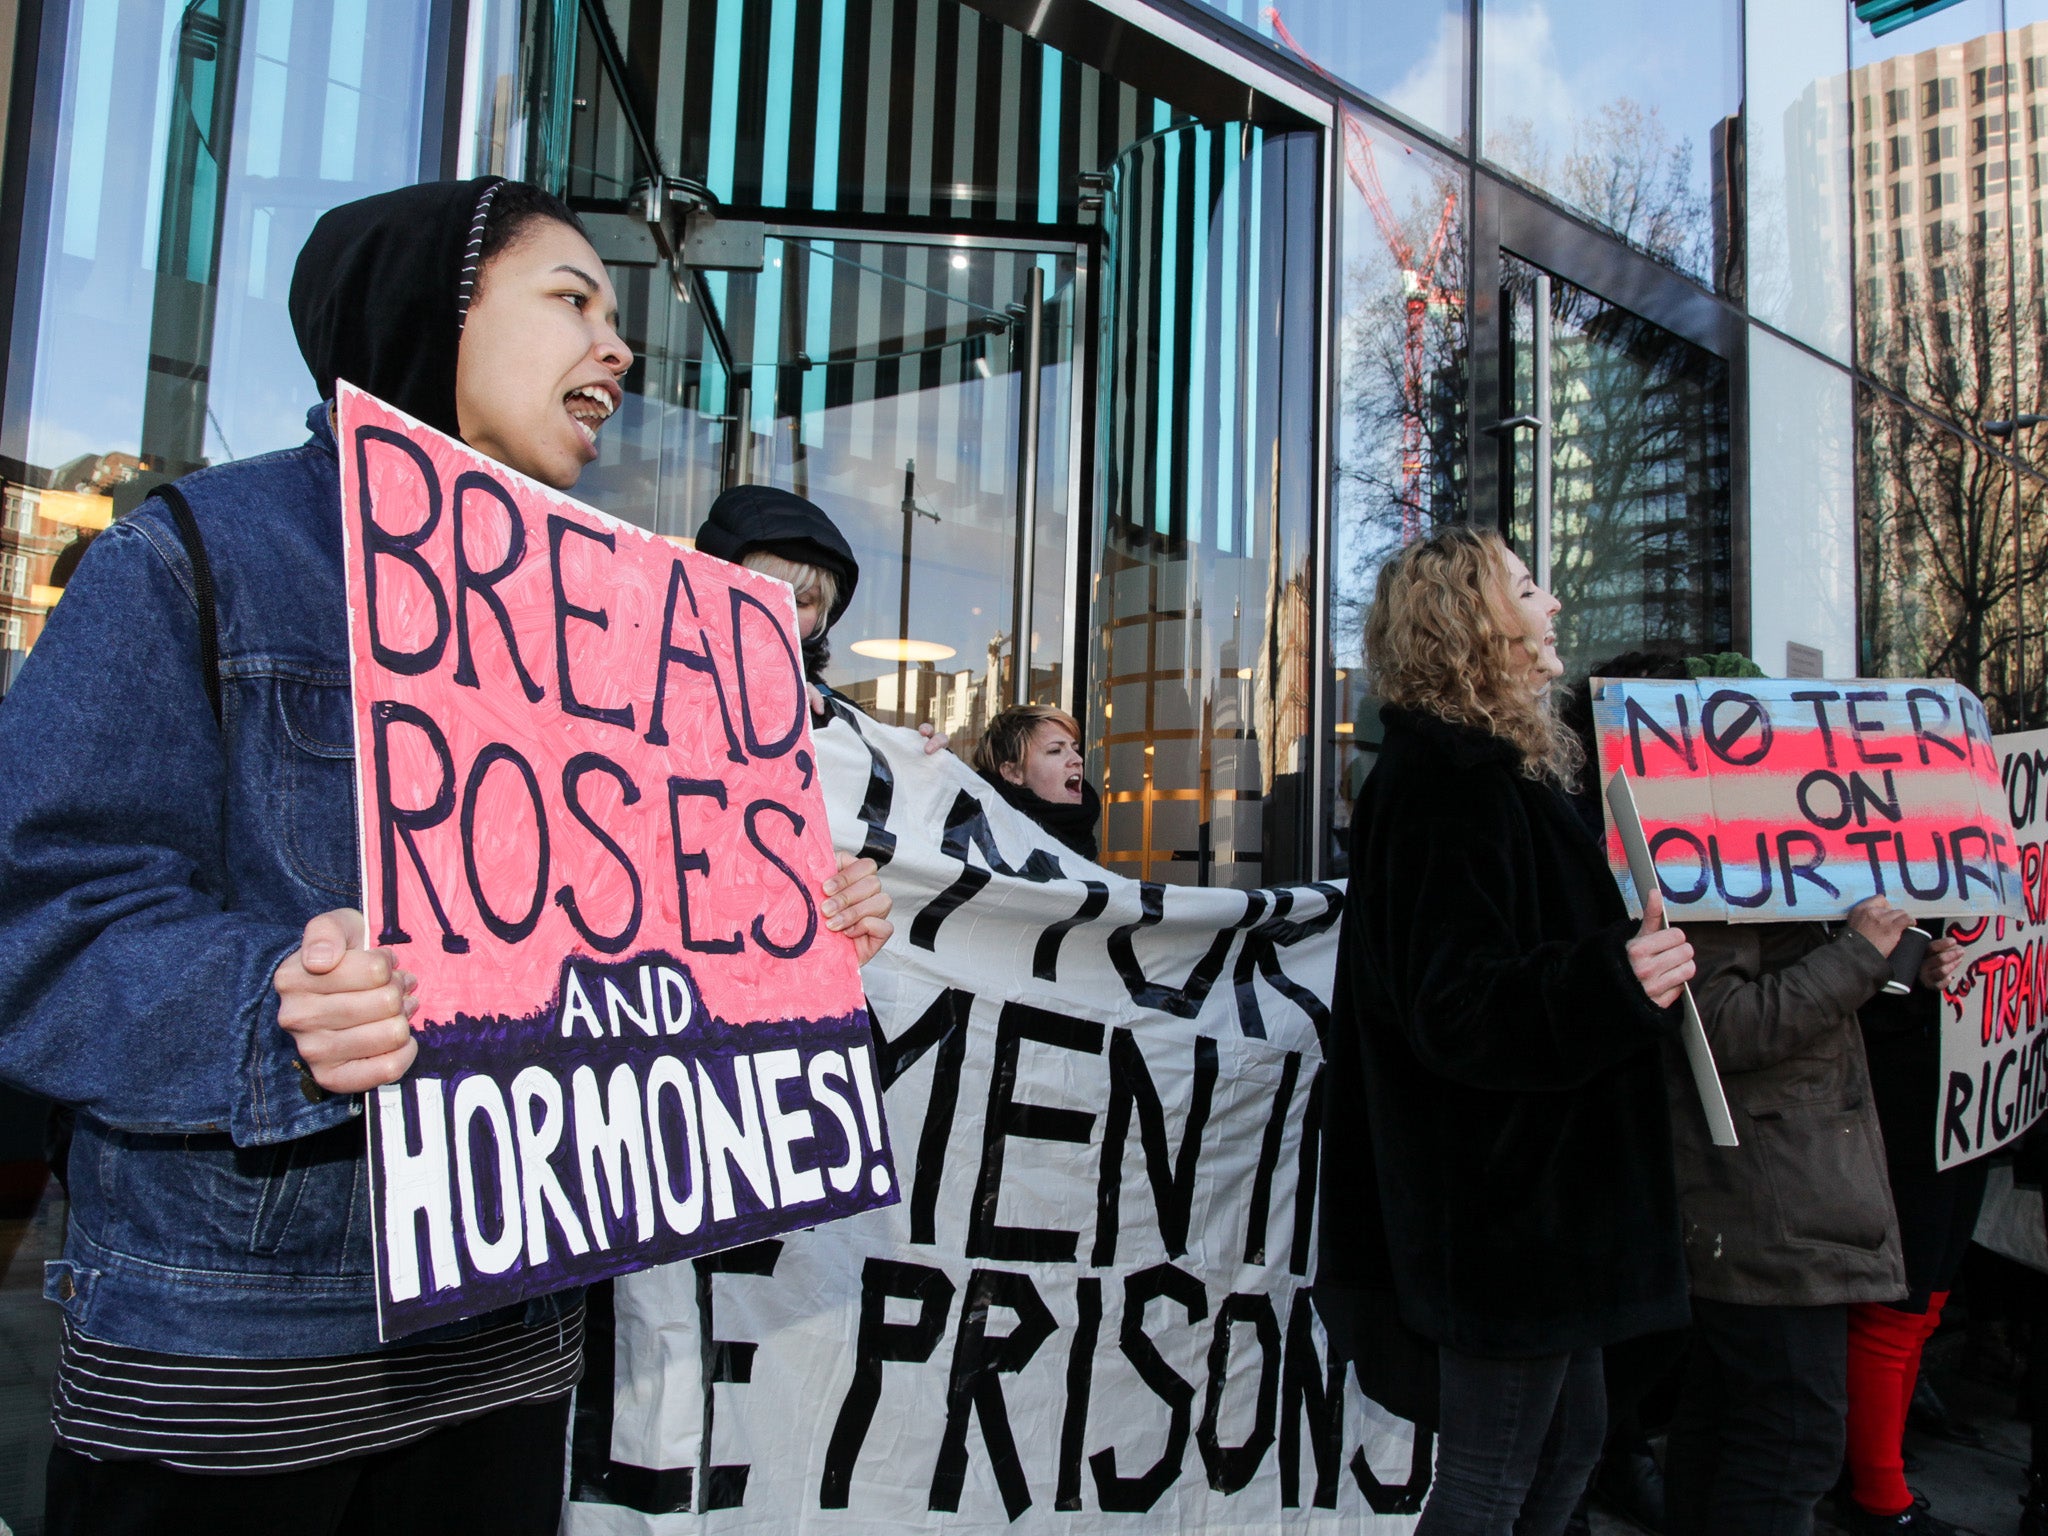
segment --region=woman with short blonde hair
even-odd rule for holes
[[[1683,934],[1663,928],[1657,899],[1640,925],[1628,917],[1604,856],[1563,795],[1579,764],[1572,737],[1552,723],[1547,694],[1561,670],[1553,622],[1560,607],[1496,533],[1456,527],[1407,547],[1383,570],[1367,630],[1369,671],[1383,704],[1384,748],[1356,803],[1328,1059],[1318,1309],[1369,1391],[1389,1402],[1388,1305],[1418,1340],[1397,1411],[1437,1422],[1437,1476],[1417,1536],[1557,1536],[1598,1460],[1604,1428],[1601,1346],[1685,1323],[1688,1313],[1661,1058],[1693,960]]]
[[[1078,722],[1069,713],[1048,705],[1028,704],[1007,707],[990,720],[974,752],[973,766],[1007,802],[1078,855],[1092,861],[1098,857],[1097,828],[1100,817],[1099,793],[1085,780]]]

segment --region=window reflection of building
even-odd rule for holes
[[[1860,390],[1857,439],[1866,665],[1879,674],[1954,676],[1978,692],[2000,726],[2039,717],[2045,704],[2041,666],[2025,660],[2030,596],[2048,576],[2048,538],[2037,524],[2039,495],[2000,450],[2013,446],[2011,418],[2037,404],[2047,335],[2040,315],[2048,196],[2048,24],[2035,23],[1866,63],[1848,74],[1848,157],[1854,189],[1858,361],[1877,381],[1960,430],[1946,429],[1879,387]]]
[[[143,461],[133,455],[116,453],[77,460],[53,473],[51,486],[40,488],[8,481],[0,491],[0,623],[4,623],[5,657],[0,659],[0,692],[33,648],[86,548],[98,533],[112,523],[118,501],[131,506],[151,478]]]
[[[1345,238],[1338,340],[1339,395],[1328,602],[1333,691],[1330,752],[1333,803],[1324,839],[1326,855],[1341,872],[1352,804],[1378,748],[1378,707],[1365,690],[1364,626],[1379,569],[1405,539],[1466,515],[1468,448],[1465,276],[1465,185],[1450,164],[1383,130],[1361,126],[1346,142],[1343,223]]]
[[[1560,601],[1559,649],[1574,680],[1609,656],[1638,647],[1683,652],[1726,649],[1731,636],[1730,435],[1727,364],[1676,336],[1561,280],[1551,282],[1551,398],[1535,401],[1532,306],[1538,294],[1532,268],[1510,261],[1503,299],[1512,317],[1514,411],[1548,415],[1553,423],[1551,589]],[[1509,535],[1526,559],[1534,559],[1532,442],[1519,443],[1511,482]]]

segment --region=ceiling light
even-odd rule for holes
[[[969,264],[969,258],[964,253],[956,253],[951,259],[951,265],[956,270],[965,270]]]
[[[904,662],[935,662],[951,658],[957,654],[955,648],[936,642],[915,639],[871,638],[853,642],[850,648],[855,654],[876,659]]]

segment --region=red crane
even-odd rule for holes
[[[1424,471],[1424,379],[1426,319],[1431,307],[1456,307],[1462,295],[1437,283],[1437,274],[1457,203],[1456,189],[1448,190],[1429,246],[1420,258],[1397,218],[1378,175],[1372,139],[1359,116],[1340,104],[1346,171],[1372,215],[1403,279],[1405,319],[1401,461],[1402,471],[1401,521],[1404,545],[1419,536]],[[1281,42],[1324,78],[1332,78],[1291,35],[1276,6],[1263,11]]]

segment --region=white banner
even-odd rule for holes
[[[919,737],[843,712],[815,741],[836,845],[884,859],[897,936],[864,972],[903,1202],[784,1238],[622,1279],[579,1398],[569,1533],[1006,1531],[1357,1532],[1403,1529],[1428,1475],[1410,1427],[1371,1404],[1334,1367],[1306,1290],[1313,1266],[1316,1151],[1322,1104],[1320,1043],[1334,970],[1340,888],[1324,884],[1250,892],[1137,883],[1084,863],[1012,810],[949,753],[926,758]]]
[[[1995,1151],[2020,1137],[2048,1105],[2048,920],[2048,730],[1998,736],[1994,739],[2024,901],[2023,915],[1951,921],[1947,931],[1965,941],[1965,961],[1944,996],[1935,1155],[1938,1168],[1946,1168]]]

